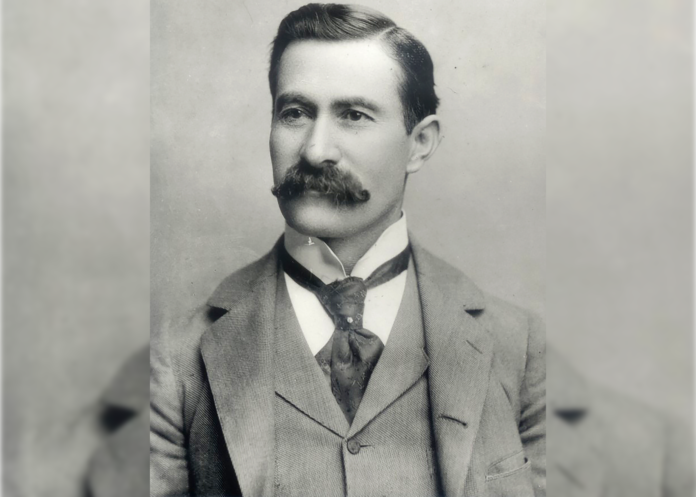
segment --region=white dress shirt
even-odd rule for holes
[[[317,354],[331,338],[335,328],[333,320],[324,308],[314,293],[299,285],[286,273],[285,279],[291,302],[303,333],[313,355]],[[285,248],[291,256],[326,284],[348,277],[340,260],[326,244],[317,238],[303,235],[286,225],[285,234]],[[407,271],[403,271],[400,275],[381,285],[367,291],[363,316],[363,327],[374,333],[386,344],[402,300],[406,282]],[[408,236],[405,213],[401,218],[386,229],[375,243],[355,265],[350,276],[366,279],[377,268],[403,251],[408,246]]]

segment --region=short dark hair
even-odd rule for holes
[[[271,94],[275,102],[280,60],[286,48],[294,41],[311,40],[337,41],[376,38],[384,42],[390,54],[399,64],[403,72],[403,76],[399,89],[400,97],[404,111],[404,121],[407,133],[410,134],[415,126],[428,115],[435,114],[439,101],[435,93],[434,72],[433,62],[425,46],[406,30],[397,26],[392,20],[376,10],[357,5],[329,4],[314,4],[308,4],[289,14],[282,20],[272,46],[270,61],[269,80]]]

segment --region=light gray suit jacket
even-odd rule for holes
[[[226,278],[205,305],[184,321],[153,331],[151,345],[151,495],[272,495],[274,491],[274,375],[273,350],[275,301],[280,269],[277,246],[267,256]],[[426,353],[430,363],[427,371],[435,447],[442,488],[447,496],[493,496],[530,495],[532,486],[537,497],[545,495],[545,337],[540,321],[525,311],[483,293],[461,272],[425,251],[411,238],[425,333]]]

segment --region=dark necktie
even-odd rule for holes
[[[329,315],[333,318],[335,330],[330,340],[315,356],[326,375],[330,376],[332,392],[349,423],[351,424],[361,401],[371,375],[385,346],[378,336],[363,327],[363,319],[365,299],[368,290],[389,281],[407,269],[410,257],[410,245],[404,251],[379,267],[365,280],[353,276],[327,284],[322,281],[289,255],[283,246],[281,253],[281,259],[285,272],[296,282],[316,295]]]

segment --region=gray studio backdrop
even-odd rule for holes
[[[693,172],[692,2],[687,0],[631,2],[598,0],[562,5],[556,0],[549,3],[548,72],[548,111],[547,218],[548,236],[547,339],[590,378],[673,415],[690,425],[693,421]]]
[[[268,143],[272,107],[267,80],[269,46],[282,17],[307,2],[155,0],[151,12],[151,247],[151,308],[154,326],[205,301],[217,284],[229,273],[267,253],[283,230],[283,221],[270,190],[272,179]],[[444,137],[438,152],[425,168],[409,179],[405,207],[411,232],[429,249],[460,268],[487,291],[539,312],[544,313],[545,215],[545,6],[543,1],[418,1],[364,1],[415,34],[428,48],[434,60]]]

